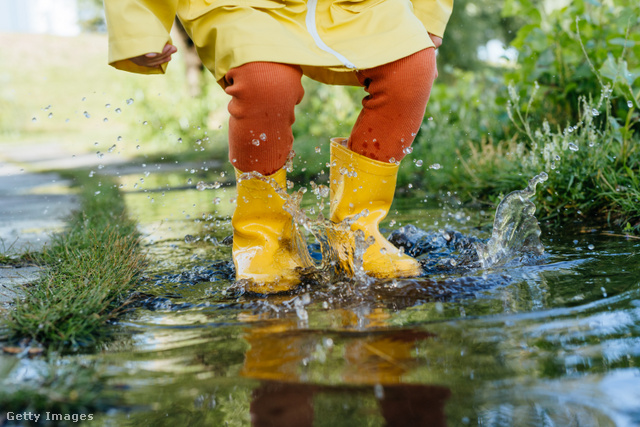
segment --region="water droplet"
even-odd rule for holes
[[[86,97],[82,97],[81,101],[85,101],[86,99]]]
[[[594,108],[593,108],[591,112],[592,114],[592,116],[598,116],[599,114],[598,110]]]
[[[413,148],[411,147],[407,147],[403,149],[403,153],[407,155],[412,153],[413,152]]]
[[[423,165],[423,161],[421,160],[417,160],[415,163],[417,167],[421,167]]]
[[[105,103],[105,108],[110,108],[111,106],[111,104],[107,103],[106,105]]]
[[[104,156],[104,154],[99,151],[97,151],[96,154],[98,158],[103,158]]]
[[[185,235],[184,239],[185,243],[189,244],[194,243],[198,240],[193,236],[191,235]]]
[[[148,125],[148,120],[147,122],[146,120],[141,123],[144,125]]]
[[[579,146],[572,142],[568,144],[568,148],[572,151],[579,151]]]
[[[396,161],[395,157],[391,157],[389,160],[389,163],[396,163]]]
[[[315,149],[315,153],[319,153],[317,154],[321,153],[321,148],[320,146],[316,146]]]
[[[438,170],[442,168],[441,164],[435,163],[431,165],[430,164],[429,168],[434,170]]]
[[[431,121],[435,120],[434,119],[433,117],[430,117],[426,120]],[[411,134],[414,135],[416,134]]]
[[[187,181],[187,184],[190,185],[192,184],[192,180],[190,177]]]
[[[90,114],[86,111],[84,111],[83,114],[86,118],[90,118]]]
[[[628,100],[627,103],[628,108],[632,108],[633,106],[633,105],[632,101]]]
[[[95,191],[94,194],[95,195],[97,196],[98,195],[102,192],[100,191]]]
[[[116,148],[116,144],[115,144],[111,146],[108,150],[109,153],[114,152],[112,151]]]
[[[263,141],[266,141],[267,137],[265,133],[261,133],[263,134],[260,134],[259,138]]]
[[[182,138],[178,138],[177,142],[181,144],[182,142],[183,144],[183,142]]]
[[[53,113],[50,112],[47,117],[50,119],[53,117]]]
[[[258,146],[260,145],[260,141],[258,139],[254,139],[253,138],[252,143],[254,146]]]
[[[116,108],[114,111],[117,113],[121,113],[121,109],[120,108]]]
[[[91,170],[93,171],[90,171],[89,175],[87,176],[92,177],[95,175],[95,171]]]
[[[380,384],[376,384],[374,387],[374,394],[376,398],[376,399],[381,400],[384,398],[384,389],[382,385]]]
[[[108,118],[105,117],[103,120],[103,122],[106,122],[104,123],[108,122]]]
[[[216,205],[220,203],[221,202],[221,198],[219,197],[215,197],[212,201],[212,203]]]
[[[32,119],[32,122],[36,122],[37,120],[36,116],[35,118],[34,116]]]
[[[122,139],[122,136],[118,136],[117,139],[117,141],[122,141],[123,137]]]
[[[126,104],[129,105],[133,104],[134,100],[131,98],[130,98],[126,100]]]
[[[596,247],[592,244],[589,244],[588,247],[589,250],[594,250],[595,248]]]

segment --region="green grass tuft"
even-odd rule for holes
[[[144,254],[140,252],[138,244],[139,239],[134,222],[126,216],[123,202],[116,187],[102,178],[101,186],[90,180],[76,181],[81,188],[82,210],[73,215],[66,233],[54,237],[51,247],[45,250],[41,257],[47,268],[41,280],[34,285],[26,288],[24,298],[16,300],[14,309],[10,311],[6,323],[12,337],[29,337],[44,344],[75,345],[93,342],[105,332],[104,325],[123,311],[126,298],[145,262]]]

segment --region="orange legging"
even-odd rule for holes
[[[268,176],[283,167],[292,148],[293,138],[291,127],[295,120],[294,109],[305,94],[301,84],[302,70],[296,65],[267,62],[252,62],[230,70],[225,77],[228,85],[225,90],[232,98],[228,107],[231,116],[229,124],[229,158],[233,166],[243,172],[256,171]],[[421,125],[433,82],[436,76],[435,49],[428,48],[391,63],[357,72],[358,79],[369,94],[362,100],[363,108],[349,137],[349,149],[372,159],[387,162],[395,160],[399,161],[405,156]]]

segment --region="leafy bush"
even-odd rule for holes
[[[607,83],[613,91],[611,105],[614,117],[623,118],[628,109],[626,100],[630,100],[638,108],[637,100],[630,88],[640,75],[640,15],[640,3],[634,0],[577,0],[569,2],[537,2],[530,0],[504,0],[503,16],[518,16],[523,23],[511,45],[519,51],[518,67],[506,74],[506,80],[514,82],[521,96],[525,98],[530,95],[535,82],[539,85],[540,97],[532,115],[540,121],[546,119],[552,124],[565,126],[567,122],[575,122],[580,119],[579,100],[599,95]]]

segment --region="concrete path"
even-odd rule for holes
[[[50,173],[28,173],[16,164],[4,160],[0,156],[0,254],[11,257],[30,251],[39,251],[50,242],[52,233],[59,232],[64,229],[66,219],[78,206],[76,198],[69,189],[69,183],[56,174]],[[21,293],[22,286],[37,280],[41,268],[33,266],[19,267],[0,266],[0,304],[5,305]]]

